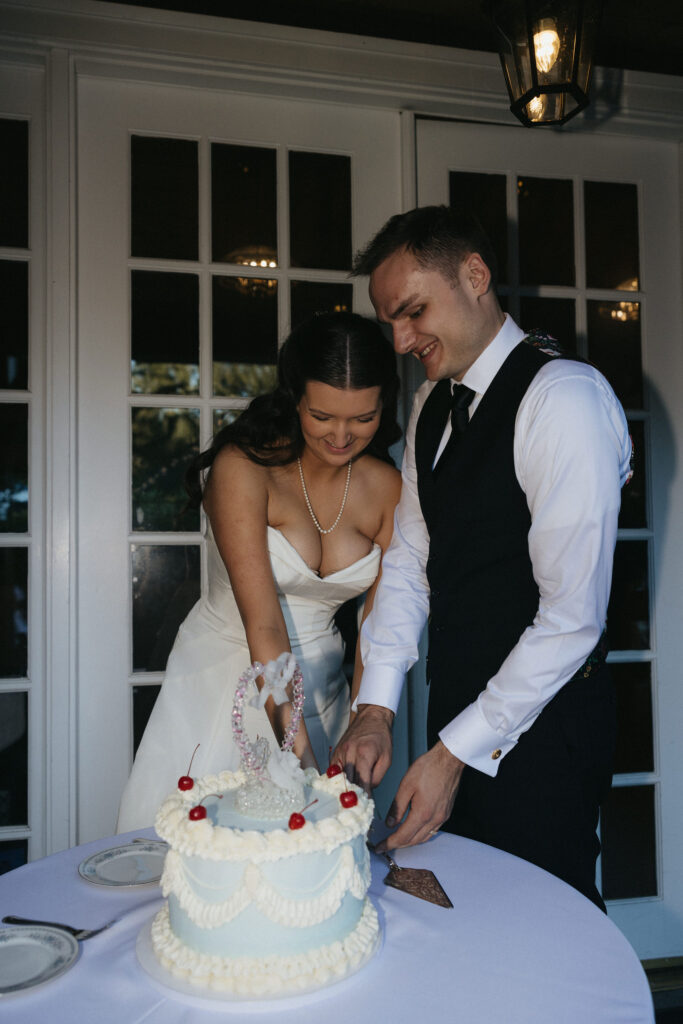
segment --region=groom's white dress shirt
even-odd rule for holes
[[[531,517],[529,553],[540,596],[537,615],[478,698],[443,728],[439,735],[445,746],[465,763],[493,777],[502,760],[562,685],[574,675],[596,645],[605,625],[622,486],[630,476],[631,443],[623,410],[604,377],[590,365],[554,358],[537,373],[520,403],[515,423],[513,455],[516,477],[525,494]],[[415,460],[415,429],[422,408],[435,383],[427,381],[417,391],[408,427],[402,473],[402,495],[395,514],[393,539],[382,561],[382,575],[372,611],[361,630],[361,645],[364,673],[356,705],[373,704],[397,710],[405,673],[418,658],[418,644],[429,610],[429,589],[425,570],[430,541],[420,507]],[[525,335],[508,315],[502,328],[461,380],[476,393],[469,410],[471,417],[507,357]],[[453,685],[457,687],[458,651],[453,650]],[[437,461],[451,433],[448,423],[437,454]]]

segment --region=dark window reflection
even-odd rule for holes
[[[3,440],[0,446],[0,532],[26,532],[28,528],[28,405],[22,402],[0,404],[0,436]]]
[[[501,174],[488,174],[472,172],[459,172],[451,171],[449,177],[450,205],[455,208],[462,207],[474,212],[488,236],[496,256],[499,282],[504,283],[508,282],[508,226],[506,192],[506,176]]]
[[[353,286],[349,284],[342,284],[300,281],[291,281],[291,324],[293,328],[316,312],[334,312],[351,311],[353,303]]]
[[[641,409],[643,405],[643,381],[641,355],[640,304],[636,302],[605,302],[590,299],[587,303],[588,356],[609,381],[625,409]]]
[[[351,226],[351,162],[349,157],[308,152],[289,151],[290,228],[290,261],[292,266],[321,269],[350,270],[352,251]]]
[[[609,645],[612,650],[637,650],[648,649],[650,645],[649,598],[648,587],[648,541],[620,540],[616,546],[610,603],[608,607],[607,626]]]
[[[610,664],[610,670],[616,686],[617,700],[617,743],[614,767],[615,773],[649,772],[654,770],[651,685],[651,666],[648,662]]]
[[[619,519],[619,527],[623,529],[630,528],[647,528],[646,486],[647,474],[647,454],[645,444],[645,426],[643,421],[629,421],[629,431],[632,439],[633,447],[632,463],[633,475],[629,483],[621,489],[621,507]]]
[[[520,297],[520,324],[526,332],[539,330],[555,339],[566,354],[575,354],[576,348],[575,303],[573,299],[559,299],[536,297]]]
[[[28,840],[8,840],[10,841],[0,842],[0,875],[8,872],[27,863],[28,859]]]
[[[8,247],[29,248],[29,138],[27,121],[1,118],[0,123],[0,151],[2,155],[0,178],[0,245]]]
[[[575,285],[573,188],[571,180],[560,180],[524,177],[518,179],[519,243],[520,257],[520,284],[525,285]]]
[[[267,148],[220,144],[213,144],[211,149],[212,200],[212,259],[216,262],[225,262],[265,268],[277,266],[276,150]]]
[[[602,896],[606,899],[642,898],[657,895],[654,786],[626,786],[612,789],[601,811],[602,865]]]
[[[0,260],[0,294],[2,298],[0,305],[0,389],[27,390],[28,383],[28,264],[22,261]]]
[[[159,685],[133,686],[133,726],[134,754],[136,753],[143,734],[157,698],[161,688]]]
[[[28,695],[24,692],[0,693],[0,827],[28,825],[27,813],[28,719]]]
[[[604,182],[584,181],[584,202],[586,253],[586,284],[590,288],[637,290],[639,285],[638,197],[636,185]]]
[[[179,626],[200,595],[200,549],[198,545],[132,545],[133,633],[133,671],[160,671],[164,669]]]
[[[27,630],[28,564],[27,551],[25,547],[0,548],[0,678],[22,678],[27,676]]]
[[[193,394],[199,390],[199,280],[196,274],[171,273],[134,270],[131,274],[131,388],[134,393],[160,393]]]
[[[131,256],[194,260],[198,258],[198,147],[195,141],[132,135],[131,140]]]
[[[213,365],[215,394],[239,397],[249,397],[269,391],[274,387],[278,329],[277,306],[277,281],[271,279],[213,276]]]
[[[199,528],[199,509],[186,510],[187,496],[184,486],[184,477],[189,461],[199,448],[199,409],[156,408],[132,408],[132,530],[195,530]]]

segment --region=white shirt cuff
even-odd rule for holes
[[[500,734],[488,724],[476,702],[466,707],[461,713],[440,731],[439,736],[441,740],[451,753],[465,763],[491,777],[495,777],[503,757],[515,747],[516,741],[502,738]]]
[[[357,711],[358,705],[371,704],[386,707],[396,714],[399,704],[405,675],[402,670],[384,665],[368,665],[364,670],[358,695],[352,706],[352,711]]]

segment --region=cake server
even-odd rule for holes
[[[378,852],[374,846],[368,843],[370,850],[385,858],[391,869],[384,879],[384,884],[388,885],[412,895],[446,908],[452,908],[453,905],[432,870],[420,868],[400,867],[386,851]]]
[[[162,897],[158,896],[153,900],[149,900],[128,909],[100,927],[88,929],[78,928],[64,923],[28,918],[12,915],[8,915],[2,918],[3,923],[14,925],[35,925],[56,928],[67,932],[80,941],[88,939],[105,931],[131,913],[154,902]]]

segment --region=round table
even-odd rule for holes
[[[127,842],[134,834],[92,842],[27,865],[0,877],[0,918],[10,913],[93,928],[126,911],[124,918],[108,930],[82,943],[79,958],[67,972],[37,989],[0,997],[0,1015],[14,1024],[33,1024],[41,1020],[62,1024],[204,1024],[219,1018],[271,1022],[276,1011],[278,1024],[326,1024],[333,1021],[367,1024],[388,1020],[396,1022],[456,1021],[462,1024],[646,1024],[655,1020],[646,976],[631,946],[609,919],[572,888],[538,868],[496,849],[456,836],[441,833],[425,845],[395,853],[399,865],[432,868],[455,906],[442,908],[382,884],[388,869],[382,858],[372,856],[373,880],[370,892],[379,914],[385,940],[373,960],[354,976],[317,993],[271,1002],[211,1001],[174,992],[150,977],[137,961],[136,940],[141,930],[162,904],[158,887],[110,888],[81,879],[77,865],[94,852]],[[153,830],[134,835],[153,837]]]

